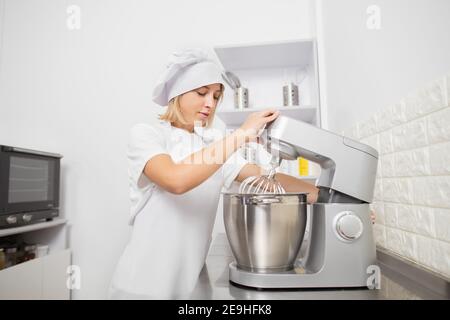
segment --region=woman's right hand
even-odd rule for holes
[[[274,109],[268,109],[259,112],[255,112],[249,115],[245,121],[239,129],[244,133],[247,142],[253,141],[257,140],[257,139],[261,132],[261,129],[263,129],[267,123],[272,121],[276,119],[279,115],[279,111]]]

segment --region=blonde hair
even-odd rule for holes
[[[177,121],[184,125],[188,125],[187,121],[184,118],[181,111],[180,106],[179,100],[183,94],[180,95],[173,98],[169,101],[167,111],[163,114],[159,115],[159,119],[166,121],[170,123],[177,122]],[[215,110],[223,99],[224,86],[221,84],[221,92],[216,104],[216,108],[212,112],[208,120],[207,127],[211,126],[213,122],[215,114]],[[190,92],[196,89],[189,91]]]

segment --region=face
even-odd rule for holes
[[[181,96],[179,101],[181,112],[184,118],[189,125],[194,125],[195,121],[200,121],[204,126],[208,120],[212,120],[213,114],[217,105],[217,103],[222,93],[222,89],[221,84],[215,83],[195,89],[186,93]]]

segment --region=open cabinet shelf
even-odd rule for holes
[[[287,41],[245,44],[241,44],[217,46],[214,49],[224,68],[228,70],[249,69],[272,68],[279,68],[290,67],[303,68],[310,63],[314,50],[314,39],[301,39],[299,40],[291,40]]]
[[[279,110],[282,115],[320,127],[321,123],[321,113],[319,97],[318,64],[316,39],[307,38],[273,42],[218,45],[213,48],[219,61],[225,70],[233,73],[240,80],[241,86],[247,89],[248,108],[242,109],[235,108],[234,92],[230,84],[226,86],[222,103],[217,110],[217,117],[230,129],[235,129],[243,123],[250,113],[264,109],[273,108]],[[290,83],[294,84],[298,89],[299,106],[284,106],[285,95],[285,86]],[[295,160],[282,167],[280,172],[284,173],[306,180],[315,181],[316,176],[314,171],[310,171],[310,176],[302,177],[298,176],[299,169]],[[251,153],[243,151],[244,156]]]
[[[228,110],[218,111],[217,115],[227,126],[231,127],[235,127],[240,126],[251,113],[263,110],[262,108],[246,108],[248,109],[236,110]],[[299,107],[275,107],[275,109],[279,110],[281,115],[289,116],[289,117],[301,120],[309,123],[314,124],[316,121],[317,107],[311,107],[307,106],[303,107],[301,106]]]
[[[71,264],[71,250],[67,247],[68,230],[67,219],[60,217],[52,220],[18,227],[0,230],[0,243],[21,243],[47,245],[49,249],[48,254],[23,262],[22,262],[0,270],[0,300],[9,299],[49,299],[68,300],[71,296],[71,291],[67,285],[69,277],[68,273],[68,269]]]

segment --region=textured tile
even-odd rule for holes
[[[366,121],[360,123],[345,132],[363,138],[363,142],[373,147],[379,151],[380,156],[374,193],[374,202],[370,206],[377,216],[373,230],[377,245],[418,263],[445,276],[450,277],[450,74],[429,84],[397,103],[374,114]]]
[[[431,175],[430,174],[430,164],[429,149],[427,146],[426,148],[416,149],[411,151],[411,161],[409,171],[410,171],[409,176]]]
[[[397,126],[392,129],[392,136],[393,148],[396,152],[408,149],[409,147],[406,142],[407,128],[407,124],[402,124],[404,125]]]
[[[444,78],[440,78],[424,88],[419,90],[415,93],[408,96],[405,100],[405,104],[406,106],[405,111],[406,119],[411,120],[417,118],[438,110],[445,106],[444,83]]]
[[[383,155],[391,153],[394,151],[392,139],[392,129],[390,129],[386,131],[380,133],[380,154]]]
[[[399,102],[392,107],[391,121],[392,126],[397,126],[402,124],[406,122],[407,120],[405,113],[406,111],[406,106],[405,99],[401,99],[400,102]]]
[[[432,175],[446,175],[450,174],[450,142],[442,143],[429,146],[429,155],[430,171]]]
[[[383,201],[408,204],[412,204],[413,198],[413,187],[412,182],[410,178],[384,178],[383,181]]]
[[[414,261],[418,260],[417,248],[416,235],[412,233],[408,232],[403,232],[401,233],[402,239],[402,251],[401,253],[406,257]]]
[[[381,180],[377,180],[382,182],[383,193],[381,199],[377,199],[380,200],[390,202],[396,202],[396,188],[395,179],[391,178],[385,178]],[[377,185],[375,186],[379,185],[381,184],[375,184]]]
[[[427,117],[427,123],[429,143],[434,143],[445,142],[450,141],[450,106],[438,112],[434,113]]]
[[[360,138],[366,138],[378,132],[377,131],[376,116],[374,115],[365,121],[358,123],[357,128]]]
[[[402,204],[397,206],[397,217],[398,227],[406,231],[413,232],[415,229],[415,224],[417,220],[415,207],[411,205],[404,205]]]
[[[395,154],[387,154],[382,157],[382,172],[381,176],[384,178],[391,178],[395,176],[395,172],[394,168],[395,164]]]
[[[418,263],[424,265],[429,268],[435,268],[433,267],[432,244],[432,239],[419,235],[416,238],[417,243]]]
[[[394,154],[394,160],[392,161],[393,169],[395,176],[400,177],[412,177],[417,176],[428,175],[430,174],[429,151],[427,146],[425,148],[403,151]]]
[[[401,179],[396,179],[396,202],[401,203],[408,204],[412,204],[413,202],[413,196],[412,179],[410,178],[399,178]]]
[[[427,131],[427,125],[426,118],[421,118],[414,121],[410,122],[406,124],[405,133],[406,135],[402,138],[403,142],[408,149],[417,148],[425,146],[428,144]]]
[[[428,198],[430,191],[431,193],[430,189],[428,177],[420,177],[412,179],[413,197],[414,204],[418,205],[423,206],[429,205],[429,201]]]
[[[436,237],[435,224],[435,219],[434,208],[426,207],[416,207],[415,210],[413,229],[412,231],[419,234],[430,237]]]
[[[436,238],[442,240],[446,241],[450,243],[450,209],[434,209],[434,213],[436,233]]]
[[[381,132],[406,122],[407,120],[405,116],[405,102],[403,98],[396,104],[390,106],[384,109],[376,114],[376,119],[378,131]]]
[[[412,156],[410,151],[400,151],[402,152],[394,153],[393,156],[392,165],[394,168],[392,169],[396,176],[399,177],[403,177],[410,176],[410,167],[412,160]]]
[[[385,228],[386,236],[386,247],[390,250],[397,253],[398,254],[402,254],[402,240],[401,231],[393,228],[387,227]]]
[[[393,105],[389,107],[385,108],[378,113],[377,116],[377,125],[380,132],[390,129],[394,125],[392,124],[393,110]]]
[[[396,152],[425,146],[428,144],[427,131],[427,123],[425,117],[393,128],[392,133],[393,147]]]
[[[392,228],[394,228],[398,227],[397,207],[397,204],[388,203],[384,203],[384,210],[386,226],[388,226]]]
[[[433,260],[433,264],[434,268],[444,275],[448,277],[450,277],[450,243],[437,240],[433,240],[432,250]]]
[[[377,167],[376,178],[381,178],[382,176],[382,157],[380,156],[377,162]]]
[[[382,201],[383,199],[383,180],[379,178],[377,180],[376,178],[374,189],[373,201]]]
[[[411,232],[429,237],[435,237],[435,228],[434,209],[429,207],[423,207],[407,205],[397,205],[397,217],[398,227],[406,231]]]
[[[450,176],[446,176],[436,177],[432,176],[427,178],[426,185],[427,190],[426,193],[426,205],[444,208],[450,208]]]

